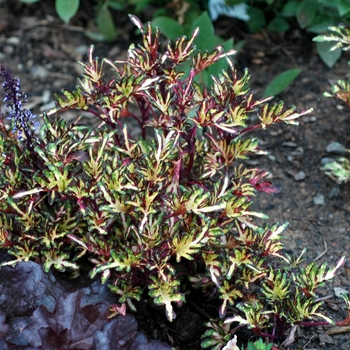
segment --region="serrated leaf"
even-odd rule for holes
[[[224,70],[226,71],[228,67],[228,63],[226,59],[219,59],[218,61],[211,65],[203,72],[204,74],[204,81],[209,85],[211,84],[213,76],[217,76],[219,74]],[[238,50],[237,43],[234,47],[234,42],[232,38],[227,40],[228,41],[222,42],[222,38],[218,38],[217,46],[218,45],[222,45],[223,47],[223,52],[227,53],[231,51],[235,46],[235,50]],[[242,41],[241,44],[243,45]]]
[[[332,42],[316,42],[316,45],[317,51],[320,57],[325,64],[330,68],[332,68],[339,59],[341,56],[342,52],[341,48],[338,48],[334,50],[330,50],[336,45]]]
[[[301,72],[301,69],[295,68],[294,69],[290,69],[280,74],[272,80],[272,82],[268,85],[263,94],[263,98],[270,96],[275,96],[277,95],[287,88],[297,77]]]
[[[166,315],[167,319],[171,322],[175,319],[176,315],[173,309],[172,302],[176,302],[185,301],[184,296],[180,293],[178,291],[180,283],[178,280],[172,280],[172,277],[166,275],[166,280],[159,280],[154,276],[150,276],[153,282],[153,283],[149,285],[149,295],[154,298],[154,302],[158,305],[164,305],[166,309]]]
[[[187,234],[182,237],[178,237],[174,238],[173,243],[174,249],[176,253],[176,259],[179,263],[182,257],[189,260],[193,260],[193,254],[197,253],[204,244],[202,241],[209,228],[205,226],[199,234],[194,238],[194,234]]]
[[[283,273],[279,270],[275,271],[275,270],[271,268],[269,273],[266,277],[263,286],[262,291],[267,298],[273,303],[286,298],[289,297],[290,285],[290,281],[285,273]]]
[[[79,8],[80,2],[80,0],[56,0],[55,3],[55,8],[57,13],[62,20],[66,23],[68,23],[72,17],[76,14]]]
[[[233,305],[235,300],[238,298],[242,297],[242,292],[230,284],[228,280],[224,280],[223,286],[220,287],[219,292],[220,293],[219,298],[223,301],[219,309],[219,314],[221,319],[225,316],[227,308],[227,304]]]
[[[14,267],[5,266],[0,268],[0,309],[5,313],[7,317],[29,316],[35,309],[38,302],[45,292],[45,286],[42,280],[46,277],[40,265],[33,262],[26,262],[28,263],[21,262]]]
[[[46,349],[56,349],[69,348],[90,349],[92,344],[94,331],[100,329],[106,321],[108,313],[108,306],[104,303],[99,303],[95,305],[89,305],[81,308],[81,299],[83,295],[83,291],[81,290],[74,293],[71,293],[64,297],[57,298],[56,306],[53,312],[50,312],[45,306],[41,305],[33,314],[30,325],[24,328],[21,334],[28,342],[31,346],[42,347]]]

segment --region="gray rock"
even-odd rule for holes
[[[332,153],[336,154],[343,155],[347,153],[347,149],[343,145],[338,142],[332,142],[327,146],[326,150],[328,153]]]
[[[42,101],[45,105],[46,104],[50,101],[51,95],[51,94],[50,90],[46,89],[44,89],[42,93]]]
[[[319,334],[319,338],[320,344],[322,346],[321,344],[325,344],[324,345],[328,343],[329,344],[333,344],[333,340],[332,337],[324,333],[325,334],[320,333],[322,334]]]
[[[49,73],[47,69],[46,70],[43,66],[37,65],[33,65],[30,69],[30,73],[32,74],[33,78],[38,78],[43,80],[44,79],[48,76]]]
[[[311,123],[317,121],[317,117],[315,116],[303,116],[302,119],[304,123]]]
[[[286,147],[290,147],[295,148],[298,146],[296,143],[289,141],[285,141],[287,142],[283,142],[282,145],[282,146]]]
[[[334,186],[336,187],[331,187],[333,188],[329,191],[328,196],[329,200],[330,199],[334,197],[336,197],[340,194],[340,190],[338,186]]]
[[[321,205],[325,206],[326,205],[324,197],[324,195],[320,193],[318,193],[313,197],[313,201],[315,205]]]
[[[7,43],[12,45],[16,45],[20,44],[20,38],[16,36],[11,36],[13,37],[9,37],[6,41]]]
[[[300,181],[305,179],[306,175],[303,171],[300,171],[294,175],[294,179],[297,181]]]
[[[321,164],[324,165],[329,163],[333,163],[331,162],[335,161],[335,159],[330,157],[323,157],[321,160]]]
[[[299,157],[303,155],[304,154],[304,150],[303,147],[300,146],[298,147],[293,151],[291,153],[292,156]]]
[[[338,287],[334,287],[334,293],[337,298],[340,298],[342,294],[349,294],[349,292],[343,288]]]

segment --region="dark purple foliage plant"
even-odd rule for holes
[[[284,103],[268,104],[269,98],[257,101],[249,88],[248,69],[240,79],[230,56],[235,52],[224,53],[221,45],[210,51],[194,51],[193,42],[199,30],[194,31],[190,38],[181,37],[161,51],[160,33],[131,15],[132,21],[143,34],[142,44],[129,46],[127,60],[114,62],[93,57],[93,46],[89,50],[87,63],[81,63],[84,73],[74,91],[63,90],[63,96],[57,96],[57,108],[42,116],[43,125],[38,134],[34,133],[31,114],[23,108],[24,97],[19,88],[19,80],[12,79],[5,67],[0,70],[4,81],[5,101],[9,106],[13,128],[0,125],[0,244],[13,258],[2,262],[1,267],[31,260],[42,265],[46,273],[51,269],[79,271],[88,264],[91,279],[98,276],[115,294],[121,306],[134,310],[135,302],[148,297],[163,307],[169,321],[175,320],[177,307],[185,302],[189,288],[197,288],[218,302],[217,317],[212,320],[202,342],[203,348],[221,349],[233,336],[236,329],[230,325],[246,326],[261,335],[267,335],[274,340],[285,336],[285,331],[295,324],[320,317],[332,323],[319,309],[323,302],[317,300],[317,288],[334,276],[345,261],[341,259],[334,269],[313,264],[302,266],[302,257],[292,258],[284,253],[281,236],[287,224],[262,224],[267,215],[253,210],[253,197],[262,192],[273,194],[279,191],[267,179],[268,171],[246,166],[243,161],[251,155],[266,155],[250,132],[267,128],[276,123],[297,124],[297,118],[310,111],[297,112],[294,107],[285,108]],[[227,60],[230,70],[213,77],[210,85],[198,85],[196,76],[220,59]],[[83,111],[101,122],[97,127],[82,125],[78,119],[70,124],[63,118],[64,111]],[[54,316],[42,306],[34,313],[41,325],[35,324],[41,337],[47,338],[48,325],[54,323]],[[68,324],[55,327],[62,341],[77,341]],[[90,335],[98,343],[103,332],[109,333],[110,324]],[[185,61],[192,63],[189,74],[185,75],[181,69]],[[112,70],[112,79],[105,78],[105,64]],[[67,304],[75,303],[77,296],[71,296]],[[56,307],[65,306],[59,302]]]

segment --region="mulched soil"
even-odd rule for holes
[[[312,42],[312,36],[297,29],[291,31],[284,35],[272,35],[265,32],[253,35],[245,33],[241,25],[231,20],[222,19],[216,23],[218,34],[226,38],[233,37],[235,42],[244,39],[245,43],[237,58],[237,70],[242,73],[245,66],[249,68],[252,76],[251,85],[257,97],[261,96],[268,83],[278,74],[290,68],[301,68],[302,72],[296,81],[275,100],[283,99],[287,106],[296,105],[298,111],[313,108],[312,114],[302,117],[299,126],[276,125],[268,131],[255,134],[261,141],[261,146],[271,152],[271,156],[252,158],[250,163],[272,172],[274,184],[281,188],[281,192],[273,196],[262,195],[254,201],[256,207],[270,216],[270,222],[290,222],[284,241],[288,254],[299,255],[306,246],[305,260],[309,262],[315,260],[319,263],[327,262],[332,267],[342,255],[348,256],[350,249],[350,184],[338,185],[320,170],[322,158],[333,156],[326,152],[326,146],[335,140],[349,148],[350,139],[349,109],[339,101],[322,97],[322,93],[329,88],[328,80],[348,77],[350,70],[347,65],[348,55],[344,55],[334,68],[328,69],[319,58]],[[111,44],[94,42],[86,37],[83,32],[84,28],[91,26],[93,15],[90,8],[84,5],[80,15],[69,25],[64,25],[56,16],[51,2],[43,1],[30,7],[10,1],[0,4],[0,62],[10,67],[16,76],[20,77],[23,89],[29,96],[29,107],[38,113],[53,101],[53,94],[64,88],[72,89],[76,84],[76,79],[81,73],[77,60],[85,60],[87,49],[91,43],[95,45],[96,55],[114,60],[125,55],[125,51],[131,41],[136,37],[132,26],[124,14],[118,14],[121,35]],[[140,328],[150,336],[167,342],[177,349],[199,349],[198,335],[203,333],[203,323],[209,320],[192,304],[178,311],[178,319],[170,325],[164,318],[164,311],[146,302],[140,304],[137,316]],[[350,350],[350,335],[347,329],[338,329],[342,333],[330,335],[326,333],[333,327],[321,327],[306,329],[299,327],[294,342],[287,349],[335,349]],[[324,312],[335,320],[342,320],[345,314],[341,300],[335,296],[334,287],[350,290],[350,266],[345,265],[340,274],[321,291],[319,295],[327,298]]]

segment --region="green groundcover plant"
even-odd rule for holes
[[[234,51],[224,53],[221,45],[210,51],[194,51],[193,43],[199,32],[196,28],[189,39],[183,36],[171,43],[161,52],[159,30],[153,31],[151,24],[144,25],[134,16],[129,17],[142,33],[142,44],[130,46],[126,61],[101,60],[93,56],[93,47],[88,51],[88,63],[81,63],[84,73],[74,91],[63,90],[63,96],[57,96],[57,108],[41,116],[43,126],[36,132],[35,116],[25,108],[25,96],[18,81],[5,66],[0,69],[10,126],[3,121],[0,130],[0,244],[13,258],[1,263],[1,267],[14,266],[20,262],[34,261],[41,264],[47,273],[53,268],[69,272],[89,269],[90,278],[98,277],[117,295],[120,305],[135,309],[134,301],[149,297],[164,308],[168,321],[176,318],[176,307],[184,303],[191,288],[198,288],[206,295],[218,301],[218,317],[209,322],[202,344],[204,348],[221,349],[232,337],[238,327],[246,326],[259,335],[269,336],[272,340],[283,338],[287,329],[296,324],[323,324],[310,321],[314,318],[322,318],[327,325],[333,322],[319,310],[322,302],[317,299],[317,288],[334,276],[344,263],[343,257],[332,270],[312,263],[306,266],[302,265],[302,256],[290,257],[284,253],[281,236],[288,223],[265,224],[266,215],[252,209],[253,199],[260,191],[271,194],[279,192],[267,179],[268,171],[245,166],[243,160],[254,154],[267,154],[258,146],[258,140],[248,133],[279,123],[297,124],[297,118],[310,111],[296,112],[294,107],[285,108],[283,101],[269,106],[270,97],[257,101],[250,90],[248,70],[239,78],[231,57]],[[194,77],[220,59],[226,59],[230,69],[212,77],[211,85],[197,85]],[[85,112],[101,122],[97,127],[82,125],[78,118],[70,125],[64,118],[64,111]],[[180,69],[186,61],[191,61],[191,70],[186,77]],[[105,78],[104,64],[112,70],[112,79]],[[131,130],[139,126],[139,137],[131,137]],[[254,123],[249,116],[257,116]]]
[[[328,27],[331,34],[321,35],[314,38],[314,41],[319,42],[327,42],[331,43],[331,50],[342,49],[347,52],[350,48],[350,26],[341,23],[338,27]],[[350,179],[350,162],[348,158],[344,157],[341,157],[334,161],[326,164],[322,168],[326,174],[334,179],[339,183],[346,182]],[[331,85],[331,92],[325,92],[323,96],[328,97],[336,98],[341,100],[350,106],[350,80],[340,79]]]

